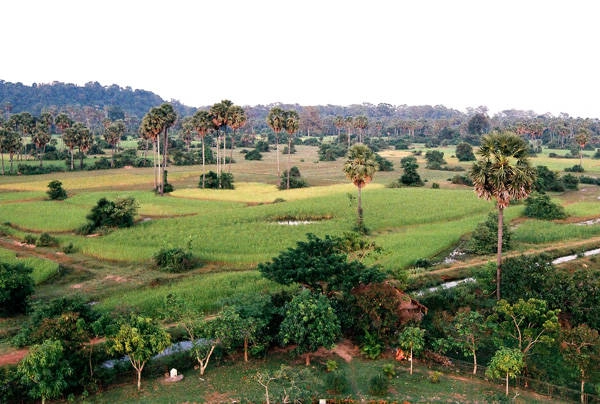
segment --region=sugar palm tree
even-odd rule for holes
[[[51,138],[50,132],[50,128],[47,124],[42,121],[38,121],[35,128],[32,133],[32,141],[35,145],[37,150],[38,156],[40,163],[40,168],[43,165],[42,160],[42,154],[44,151],[46,146],[49,142]]]
[[[217,131],[217,172],[219,179],[219,188],[220,186],[220,182],[222,166],[225,162],[224,156],[220,155],[221,134],[227,130],[227,127],[230,123],[231,116],[229,111],[233,104],[230,100],[223,100],[219,103],[217,103],[210,107],[209,111],[214,127]],[[219,160],[222,159],[222,162]]]
[[[297,112],[293,110],[285,112],[285,129],[288,135],[288,150],[287,173],[287,189],[290,190],[290,182],[291,160],[291,155],[292,143],[294,134],[298,131],[299,125],[299,116]]]
[[[182,119],[181,123],[181,127],[180,138],[186,145],[186,150],[189,154],[192,140],[193,140],[193,134],[194,130],[193,123],[193,116],[187,116]]]
[[[351,180],[358,190],[357,207],[358,218],[357,223],[357,230],[365,234],[367,230],[364,224],[363,220],[362,197],[362,188],[370,182],[378,168],[378,164],[375,159],[375,155],[370,148],[363,144],[357,143],[350,148],[347,155],[347,159],[343,167],[343,170],[347,178]]]
[[[70,119],[66,113],[61,113],[57,115],[55,119],[55,123],[56,127],[58,127],[61,132],[72,125],[73,121]]]
[[[345,123],[347,134],[347,147],[349,151],[351,143],[352,130],[354,127],[354,118],[351,116],[347,116],[345,119]]]
[[[578,131],[576,137],[575,135],[575,140],[579,146],[580,167],[584,167],[582,165],[582,153],[583,149],[588,142],[590,137],[590,130],[584,127],[581,127]]]
[[[512,132],[496,132],[482,138],[481,145],[477,153],[481,158],[472,165],[470,176],[473,181],[475,191],[480,198],[496,201],[498,212],[497,270],[496,279],[496,294],[498,301],[501,297],[500,288],[501,276],[503,229],[503,213],[505,208],[509,206],[511,200],[525,199],[532,191],[537,170],[531,167],[527,158],[529,148],[527,142]]]
[[[85,155],[89,150],[93,144],[94,139],[93,135],[89,129],[82,123],[76,122],[73,127],[76,131],[76,143],[80,153],[80,170],[83,170],[83,162]]]
[[[368,126],[369,122],[367,117],[363,115],[359,115],[361,116],[357,116],[354,120],[354,126],[358,131],[359,137],[358,142],[361,143],[363,142],[363,138],[365,130],[369,127]]]
[[[228,171],[229,173],[231,170],[231,164],[233,160],[233,151],[235,143],[235,135],[237,130],[244,126],[247,120],[245,112],[243,108],[236,105],[234,105],[229,108],[228,114],[229,116],[229,125],[232,129],[233,133],[231,137],[231,146],[230,159]]]
[[[159,190],[159,164],[158,162],[160,158],[160,135],[162,128],[159,114],[158,113],[157,108],[152,108],[143,118],[139,129],[142,136],[144,138],[151,141],[153,146],[153,159],[154,181],[154,189]]]
[[[198,110],[193,117],[193,123],[194,129],[200,138],[201,139],[202,153],[202,164],[203,168],[202,173],[202,188],[206,187],[205,186],[205,137],[213,127],[209,111]]]
[[[275,134],[276,146],[277,170],[277,176],[279,179],[280,175],[279,148],[279,133],[284,129],[285,125],[285,111],[279,107],[274,107],[270,109],[270,110],[266,119],[267,124],[269,125]]]
[[[109,123],[104,132],[104,138],[111,146],[111,167],[114,167],[114,154],[122,137],[125,132],[126,127],[122,120],[117,120],[117,121]]]

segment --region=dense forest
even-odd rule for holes
[[[418,106],[362,103],[345,106],[333,105],[306,106],[274,103],[266,105],[243,106],[247,119],[243,132],[251,134],[270,133],[266,120],[269,110],[275,106],[299,112],[299,134],[306,136],[340,136],[344,133],[363,131],[366,138],[381,136],[404,137],[413,142],[427,143],[433,146],[458,143],[463,140],[475,145],[481,135],[495,129],[509,129],[548,147],[569,148],[574,147],[576,135],[583,129],[588,133],[588,148],[597,146],[600,133],[600,120],[596,118],[577,118],[567,115],[537,114],[533,111],[505,110],[490,116],[486,107],[469,108],[464,112],[441,105],[422,105]],[[90,82],[82,86],[59,82],[27,86],[20,83],[11,83],[0,80],[0,102],[6,119],[10,115],[27,112],[35,116],[48,112],[55,116],[59,113],[64,112],[74,121],[84,123],[92,132],[99,134],[104,130],[103,122],[107,117],[112,121],[121,119],[125,122],[128,133],[136,134],[143,117],[151,108],[166,102],[159,96],[149,91],[122,87],[115,85],[103,86],[97,82]],[[180,129],[183,117],[192,116],[197,109],[208,110],[210,106],[189,107],[176,100],[169,100],[178,116],[174,129]],[[366,122],[366,126],[361,128],[361,122]]]

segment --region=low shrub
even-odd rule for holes
[[[524,212],[525,216],[538,219],[548,220],[563,219],[567,217],[567,215],[563,207],[551,201],[550,197],[545,194],[533,193],[525,200],[526,207]]]
[[[349,390],[350,384],[345,373],[342,371],[337,370],[331,372],[326,375],[325,380],[325,386],[327,390],[333,393],[337,394],[341,394],[345,393]]]
[[[466,246],[466,250],[475,254],[484,255],[498,252],[497,251],[498,233],[498,214],[495,212],[489,214],[485,222],[479,223]],[[503,251],[509,250],[511,246],[511,238],[512,234],[505,222],[503,224],[503,234],[502,247]]]
[[[34,235],[30,234],[26,234],[24,237],[24,241],[26,244],[35,245],[36,245],[37,239]]]
[[[55,247],[59,245],[59,243],[58,239],[45,232],[40,235],[35,244],[36,246],[41,247]]]
[[[369,381],[369,393],[373,395],[380,396],[387,394],[389,387],[389,380],[387,376],[382,373],[379,373],[371,378]]]
[[[584,168],[580,165],[575,165],[569,168],[570,167],[568,167],[563,170],[566,172],[572,172],[579,173],[584,172]]]
[[[254,161],[258,161],[262,160],[262,154],[256,149],[255,149],[246,153],[244,157],[246,159],[244,160]]]
[[[191,269],[196,265],[196,261],[192,253],[181,248],[174,247],[176,248],[163,248],[156,253],[153,257],[156,266],[160,269],[167,272],[176,273],[183,272]]]

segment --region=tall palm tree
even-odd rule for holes
[[[285,125],[285,111],[279,107],[272,107],[267,115],[266,122],[271,128],[275,134],[276,146],[277,170],[277,176],[279,179],[280,175],[279,148],[279,133],[284,129]]]
[[[290,182],[291,160],[291,155],[292,143],[294,134],[298,131],[299,125],[299,116],[297,112],[293,110],[285,112],[285,129],[288,135],[288,150],[287,173],[287,185],[286,189],[290,190]]]
[[[202,188],[206,187],[205,186],[205,137],[213,127],[209,111],[198,110],[193,117],[193,125],[196,132],[201,139],[202,153],[202,164],[203,168],[202,173]]]
[[[229,108],[228,114],[229,116],[229,125],[232,129],[233,133],[231,137],[231,146],[230,159],[228,171],[229,173],[231,170],[231,164],[233,160],[233,151],[235,143],[235,137],[236,131],[245,125],[247,120],[246,114],[243,108],[236,105],[234,105]]]
[[[340,115],[338,115],[334,118],[333,123],[337,130],[338,138],[341,136],[341,129],[344,128],[345,124],[344,118]]]
[[[590,130],[584,127],[580,127],[578,131],[576,137],[575,135],[575,140],[579,146],[579,151],[580,165],[583,169],[582,162],[582,153],[583,149],[588,142],[590,137]]]
[[[186,150],[189,154],[192,140],[193,140],[193,134],[194,130],[193,123],[193,116],[187,116],[182,119],[181,123],[181,127],[180,138],[186,145]]]
[[[372,179],[375,173],[378,169],[378,164],[373,153],[370,148],[363,144],[357,143],[350,148],[347,155],[347,159],[343,167],[343,170],[347,178],[351,180],[358,190],[357,207],[358,218],[357,223],[357,230],[362,233],[368,232],[363,221],[362,196],[362,188],[368,184]]]
[[[162,126],[159,114],[157,108],[152,108],[143,118],[139,129],[142,137],[152,142],[153,150],[153,159],[154,181],[154,189],[159,190],[159,174],[160,144],[160,134],[162,130]]]
[[[367,117],[363,115],[359,115],[361,116],[357,116],[354,120],[354,128],[358,129],[359,137],[358,142],[361,143],[363,142],[363,136],[365,131],[368,127],[369,122]]]
[[[46,145],[48,144],[51,138],[50,128],[47,124],[40,120],[36,124],[36,126],[32,133],[32,142],[35,144],[38,155],[38,158],[40,162],[40,167],[42,167],[42,154],[45,150]]]
[[[66,113],[61,113],[57,115],[55,119],[55,123],[56,127],[58,127],[61,132],[72,125],[73,121],[70,119]]]
[[[9,153],[9,157],[10,165],[9,173],[12,174],[13,170],[13,163],[15,154],[19,153],[23,145],[21,135],[17,132],[13,130],[6,130],[3,141],[3,150],[5,150]]]
[[[503,230],[503,211],[509,205],[511,200],[518,200],[526,198],[532,191],[537,170],[531,167],[527,158],[529,148],[526,141],[512,132],[496,132],[482,138],[481,145],[477,153],[481,158],[471,166],[470,176],[473,181],[475,191],[479,197],[488,200],[495,199],[498,210],[497,272],[496,277],[496,294],[498,301],[500,298]]]
[[[217,131],[217,172],[219,179],[219,188],[221,183],[221,176],[222,166],[225,162],[224,156],[220,155],[221,134],[227,131],[227,127],[230,123],[230,113],[229,111],[233,104],[230,100],[223,100],[219,103],[217,103],[210,107],[209,111],[214,127]],[[220,160],[220,159],[222,159],[222,164]]]
[[[105,141],[111,145],[111,167],[114,167],[114,155],[122,136],[125,132],[126,127],[122,120],[116,120],[118,121],[108,123],[108,127],[107,125],[104,132],[104,137]]]
[[[77,146],[79,150],[80,154],[80,170],[83,170],[83,162],[85,155],[89,150],[93,144],[94,138],[92,132],[82,123],[77,122],[72,126],[76,131],[76,138]]]
[[[8,134],[9,131],[2,126],[0,124],[0,154],[1,164],[2,174],[4,177],[5,173],[4,154],[5,148],[6,150],[5,144]]]
[[[74,162],[73,164],[74,156],[73,150],[77,143],[77,129],[71,126],[64,128],[62,135],[62,139],[65,146],[69,148],[70,154],[70,168],[72,172],[74,169]]]

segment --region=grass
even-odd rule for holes
[[[19,257],[12,251],[0,248],[0,261],[12,264],[16,264],[20,263],[33,269],[31,276],[35,285],[39,285],[56,276],[59,274],[59,265],[54,261],[33,257]]]
[[[165,297],[171,293],[175,293],[181,297],[196,310],[203,313],[213,313],[222,308],[224,299],[240,297],[252,294],[270,293],[275,291],[282,290],[281,286],[264,278],[256,271],[248,271],[246,272],[234,272],[203,274],[181,280],[174,280],[165,285],[144,287],[126,290],[105,299],[96,306],[99,310],[109,312],[113,311],[134,310],[153,317],[161,317],[161,311],[164,307]]]

